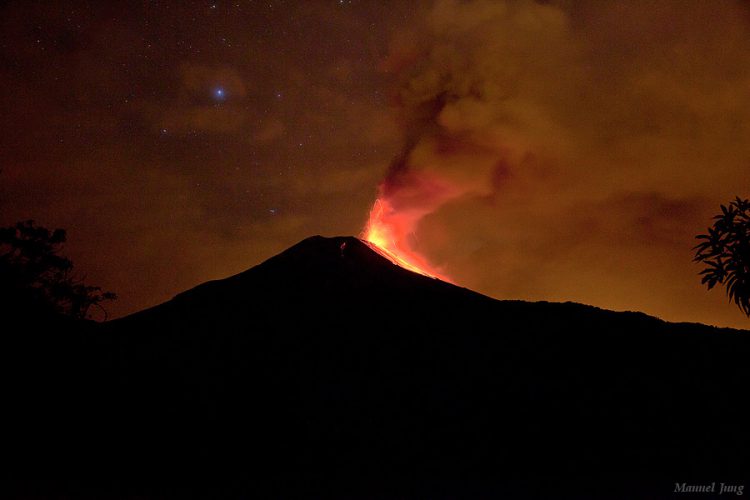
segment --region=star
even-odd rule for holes
[[[225,90],[221,87],[218,87],[213,90],[213,96],[216,101],[223,101],[225,100],[227,95]]]

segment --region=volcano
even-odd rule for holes
[[[574,303],[502,301],[402,268],[358,238],[315,236],[238,275],[197,286],[156,307],[102,325],[38,318],[28,328],[8,334],[5,366],[13,376],[8,398],[7,451],[12,459],[13,491],[21,496],[54,494],[159,497],[169,496],[351,498],[670,498],[677,482],[738,481],[750,468],[747,452],[750,431],[741,408],[749,383],[750,332],[667,322],[636,312],[614,312]]]

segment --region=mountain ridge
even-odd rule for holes
[[[320,264],[314,260],[324,254],[327,261],[336,260],[329,257],[340,252],[340,257],[350,256],[353,249],[359,260],[358,265],[364,264],[377,265],[381,268],[411,277],[438,282],[443,286],[454,287],[462,293],[469,293],[487,300],[510,304],[536,304],[541,306],[556,305],[589,308],[593,311],[599,311],[616,314],[636,315],[673,325],[704,327],[721,332],[742,332],[750,334],[750,330],[712,325],[696,322],[668,321],[641,311],[633,310],[616,311],[593,305],[570,301],[531,301],[512,299],[498,299],[456,284],[443,281],[437,278],[419,274],[404,268],[376,250],[372,244],[354,236],[338,236],[330,237],[315,235],[304,239],[281,252],[245,270],[230,276],[204,282],[177,294],[168,301],[114,320],[114,322],[133,316],[175,300],[180,301],[194,294],[220,286],[252,278],[261,269],[265,269],[301,253],[309,260],[311,265]],[[342,243],[349,248],[341,249]]]

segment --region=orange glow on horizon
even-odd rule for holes
[[[370,213],[369,219],[361,238],[368,243],[379,253],[397,265],[413,272],[452,283],[450,279],[432,267],[423,256],[411,249],[407,239],[411,225],[407,216],[399,215],[391,206],[387,200],[380,198],[375,201]]]

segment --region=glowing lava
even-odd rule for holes
[[[416,221],[421,217],[417,214],[399,213],[395,211],[387,200],[381,198],[376,201],[371,210],[368,222],[361,238],[380,254],[390,260],[395,264],[414,272],[427,276],[450,282],[450,279],[438,272],[420,255],[411,249],[408,241],[408,237]]]

